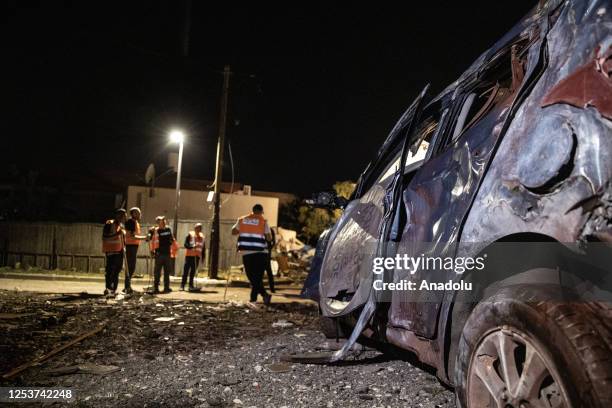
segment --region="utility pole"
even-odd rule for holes
[[[178,231],[178,227],[179,213],[180,203],[181,181],[182,160],[183,154],[183,147],[184,143],[182,133],[181,135],[181,139],[179,142],[179,153],[178,158],[177,173],[175,193],[176,197],[175,198],[174,219],[173,226],[173,232],[176,238]]]
[[[222,92],[218,138],[214,190],[214,206],[211,233],[209,278],[214,279],[218,278],[220,239],[220,207],[223,158],[225,139],[227,116],[227,110],[229,94],[229,82],[231,73],[229,65],[225,65],[223,75],[223,88]]]

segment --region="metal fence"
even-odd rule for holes
[[[89,272],[102,272],[105,264],[105,258],[102,252],[102,224],[82,223],[47,223],[5,222],[0,224],[0,265],[5,266],[14,266],[18,263],[25,267],[35,267],[43,269],[56,269]],[[231,265],[241,265],[241,257],[237,254],[235,239],[231,234],[232,221],[220,221],[220,269],[227,270]],[[177,241],[182,248],[186,236],[196,222],[202,223],[207,245],[207,261],[208,254],[211,221],[181,220],[178,224]],[[152,267],[153,261],[149,254],[148,245],[143,242],[139,247],[136,274],[147,274]],[[176,262],[176,272],[180,271],[184,262],[185,250],[180,250]],[[143,235],[151,225],[141,225]],[[172,226],[174,222],[170,219],[167,224]]]

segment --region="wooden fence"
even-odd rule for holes
[[[0,226],[0,265],[14,267],[18,262],[23,267],[34,267],[44,269],[60,269],[95,273],[102,272],[105,264],[105,257],[101,250],[102,244],[102,224],[82,223],[50,223],[2,222]],[[241,260],[236,251],[235,237],[231,235],[232,221],[221,221],[220,267],[223,271],[234,265],[241,265]],[[210,228],[210,221],[181,220],[178,224],[177,241],[182,248],[186,236],[196,222],[202,222],[206,241],[208,259]],[[136,274],[147,274],[153,266],[153,260],[149,257],[148,245],[143,242],[139,247]],[[185,250],[181,249],[177,257],[176,267],[177,275],[182,270]],[[151,225],[141,225],[143,235]],[[173,221],[168,219],[168,225],[173,226]]]

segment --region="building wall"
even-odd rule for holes
[[[175,189],[161,188],[155,188],[153,197],[149,197],[150,188],[143,186],[128,186],[127,209],[136,206],[141,208],[144,223],[153,223],[156,216],[163,215],[169,218],[174,218]],[[234,221],[241,216],[248,214],[254,205],[258,203],[264,207],[265,216],[270,226],[277,226],[279,201],[278,197],[251,196],[221,193],[221,207],[220,220]],[[213,206],[211,202],[206,201],[209,192],[190,190],[181,190],[179,219],[197,220],[204,222],[212,219]]]
[[[102,232],[103,224],[79,223],[56,223],[0,222],[0,266],[15,266],[18,262],[24,267],[33,267],[48,269],[72,270],[93,273],[103,273],[105,261],[102,251]],[[225,270],[242,263],[241,257],[236,248],[236,237],[231,235],[232,221],[227,220],[220,223],[220,269]],[[177,237],[180,248],[177,256],[175,268],[177,275],[181,275],[184,262],[185,252],[183,245],[185,238],[197,220],[181,220],[178,225]],[[152,273],[153,261],[149,254],[148,243],[142,242],[139,249],[136,273],[146,275]],[[206,244],[206,263],[198,269],[206,269],[209,257],[210,221],[203,221],[203,228]],[[147,231],[151,224],[142,224],[143,234]],[[121,279],[125,276],[122,272]]]

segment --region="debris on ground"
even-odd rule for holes
[[[84,329],[102,328],[96,335],[90,336],[11,378],[0,380],[0,386],[66,387],[77,390],[77,405],[88,407],[140,406],[223,407],[315,407],[374,406],[397,407],[454,407],[454,396],[430,374],[404,360],[389,356],[359,345],[346,361],[332,365],[302,364],[286,360],[283,356],[337,349],[342,344],[326,338],[319,332],[318,310],[316,304],[302,303],[275,304],[254,311],[243,302],[207,303],[197,300],[180,300],[141,295],[108,304],[102,296],[62,296],[0,290],[0,313],[25,314],[2,322],[15,326],[0,331],[0,371],[5,373],[18,366],[31,362],[80,336]],[[44,320],[47,315],[57,316],[57,323],[51,326]],[[175,320],[156,320],[170,317]]]
[[[273,328],[285,328],[292,327],[294,324],[285,320],[281,320],[274,322],[272,325]]]
[[[86,374],[104,375],[112,373],[120,370],[120,367],[111,365],[101,365],[86,363],[83,364],[56,368],[48,370],[47,373],[51,375],[56,376],[66,375],[79,373]]]

